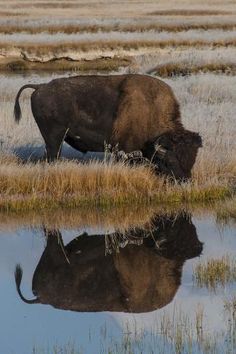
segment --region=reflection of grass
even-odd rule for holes
[[[217,209],[217,220],[223,223],[228,223],[230,219],[235,220],[236,222],[236,198],[233,198],[233,199],[226,202],[223,206],[219,206]]]
[[[67,208],[55,210],[38,211],[11,213],[4,212],[0,214],[0,229],[16,229],[23,226],[36,227],[43,225],[48,228],[58,228],[62,227],[68,229],[73,229],[84,228],[88,225],[92,228],[97,228],[107,230],[114,229],[120,232],[124,232],[134,227],[143,228],[150,227],[151,220],[155,215],[162,216],[177,215],[185,210],[179,209],[174,205],[172,206],[162,206],[158,207],[153,205],[146,205],[138,204],[130,206],[126,204],[118,207],[112,206],[103,208],[94,206],[89,207],[87,206],[76,209],[69,209]]]
[[[225,315],[227,322],[227,331],[228,335],[226,339],[227,346],[228,348],[227,353],[233,353],[235,352],[236,340],[236,297],[234,296],[229,299],[224,300],[224,305]]]
[[[24,210],[65,207],[71,208],[83,205],[92,205],[105,206],[137,203],[162,202],[170,202],[207,201],[224,198],[231,193],[230,184],[222,183],[218,179],[210,180],[205,180],[200,184],[196,178],[192,183],[178,184],[172,183],[161,177],[157,177],[151,168],[143,166],[135,166],[131,167],[121,163],[115,164],[103,162],[93,162],[86,164],[81,164],[74,162],[59,162],[52,165],[41,163],[34,164],[30,163],[24,165],[17,162],[12,162],[12,157],[8,164],[6,156],[0,167],[0,190],[1,192],[0,209],[5,210]]]
[[[226,311],[225,321],[226,325],[225,330],[218,332],[208,327],[206,321],[204,321],[205,313],[203,306],[199,305],[195,309],[195,315],[193,319],[179,307],[175,307],[172,313],[165,312],[161,315],[157,316],[151,328],[138,328],[135,319],[131,322],[123,324],[122,335],[118,338],[110,334],[107,324],[101,326],[99,333],[100,337],[100,348],[97,348],[97,353],[116,354],[129,354],[133,353],[140,354],[144,353],[167,354],[201,353],[210,354],[235,353],[236,344],[234,340],[236,331],[233,334],[232,325],[228,325],[231,318],[231,313]],[[39,349],[35,345],[33,353],[36,354],[82,354],[88,352],[81,346],[78,350],[76,344],[70,343],[63,346],[55,345],[51,351]]]
[[[228,255],[224,256],[224,257],[215,259],[213,258],[204,263],[200,263],[195,267],[193,277],[195,284],[199,287],[206,287],[211,290],[215,290],[218,285],[224,286],[228,283],[232,281],[236,281],[236,259],[232,258]]]

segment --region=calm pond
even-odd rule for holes
[[[109,353],[236,353],[236,308],[235,275],[224,280],[207,284],[198,282],[196,275],[197,266],[213,259],[229,259],[235,273],[236,239],[236,224],[232,223],[221,225],[213,214],[190,214],[185,212],[178,215],[155,215],[141,227],[140,225],[120,231],[117,226],[88,223],[82,227],[62,227],[54,228],[27,222],[13,223],[1,220],[0,242],[1,326],[0,352],[6,354],[49,353],[86,353],[90,354]],[[22,271],[22,281],[17,292],[14,272],[19,284]]]

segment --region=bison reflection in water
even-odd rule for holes
[[[22,91],[27,88],[35,89],[31,97],[32,112],[45,142],[48,162],[59,158],[63,141],[67,143],[74,148],[82,152],[92,151],[97,152],[104,152],[104,142],[125,152],[128,160],[133,158],[133,152],[138,150],[142,157],[141,161],[147,159],[153,163],[157,172],[171,176],[181,180],[191,177],[191,170],[194,164],[198,149],[201,145],[201,139],[198,134],[187,130],[182,126],[179,105],[170,87],[161,80],[145,75],[129,74],[131,75],[116,75],[102,76],[94,75],[55,79],[46,84],[34,84],[24,85],[19,91],[16,97],[14,112],[16,121],[19,122],[21,115],[21,111],[19,103],[19,98]]]
[[[155,217],[152,221],[152,226],[145,229],[133,229],[124,234],[117,233],[106,235],[92,235],[82,234],[65,246],[59,230],[45,230],[47,244],[34,274],[32,287],[34,295],[38,298],[34,300],[26,300],[21,293],[20,286],[22,271],[19,265],[16,267],[15,278],[18,292],[23,301],[30,303],[36,303],[49,304],[56,308],[77,311],[116,311],[140,313],[156,310],[170,303],[174,297],[181,281],[182,268],[185,260],[198,256],[202,250],[202,244],[198,239],[195,227],[192,223],[189,215],[181,215],[177,217]]]

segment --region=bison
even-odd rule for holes
[[[138,313],[152,311],[165,306],[172,301],[180,284],[183,265],[186,260],[198,256],[202,251],[202,244],[197,237],[196,228],[192,223],[189,214],[180,214],[182,215],[155,216],[148,229],[132,229],[123,234],[89,235],[85,233],[77,237],[64,247],[60,230],[45,230],[47,244],[34,273],[32,285],[33,292],[36,298],[31,300],[26,299],[21,293],[20,286],[22,275],[22,270],[20,266],[16,267],[15,275],[16,287],[19,295],[24,302],[31,304],[36,303],[49,304],[56,308],[75,311],[117,311]]]
[[[48,83],[42,84],[31,84],[21,87],[16,97],[14,111],[15,119],[18,123],[22,115],[19,103],[19,98],[22,91],[27,88],[35,89],[31,97],[31,105],[33,114],[46,145],[46,155],[49,162],[59,158],[62,145],[64,141],[74,148],[84,153],[88,151],[100,152],[104,151],[104,145],[116,146],[127,154],[136,151],[141,151],[143,157],[152,161],[155,165],[158,172],[173,176],[177,179],[191,178],[191,170],[195,161],[198,149],[201,145],[201,139],[199,134],[186,130],[181,122],[179,105],[170,87],[161,80],[145,75],[127,74],[121,75],[100,76],[96,75],[82,76],[55,79]]]

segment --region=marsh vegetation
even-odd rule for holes
[[[193,276],[195,284],[200,287],[206,287],[211,290],[215,292],[218,287],[225,287],[226,283],[233,282],[236,280],[236,259],[233,257],[228,256],[230,255],[226,255],[219,259],[210,259],[205,263],[200,262],[196,266],[194,270]]]

